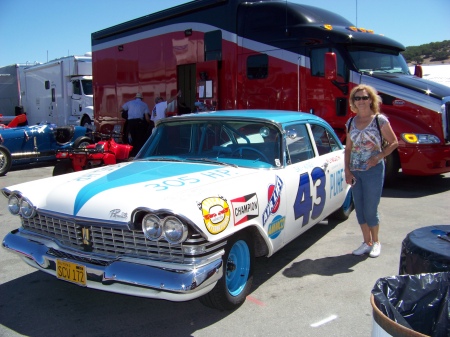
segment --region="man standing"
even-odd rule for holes
[[[151,118],[151,119],[156,125],[156,122],[160,119],[167,117],[167,109],[169,104],[173,102],[176,98],[181,96],[181,90],[179,90],[176,96],[171,97],[168,101],[163,101],[165,100],[161,97],[156,97],[155,102],[155,106],[152,111]]]
[[[127,131],[131,137],[131,144],[133,147],[131,154],[132,157],[136,155],[146,141],[147,129],[147,123],[145,118],[146,114],[150,113],[148,106],[145,102],[142,101],[143,97],[141,93],[137,93],[134,100],[129,101],[125,103],[122,107],[121,112],[127,111],[128,115],[127,122]]]

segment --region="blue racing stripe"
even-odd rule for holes
[[[74,203],[74,209],[73,214],[76,215],[80,210],[91,198],[100,193],[110,189],[144,182],[148,182],[157,179],[161,179],[183,174],[188,174],[210,170],[213,168],[209,165],[185,164],[178,163],[144,162],[134,162],[130,164],[114,171],[84,186],[78,193]]]

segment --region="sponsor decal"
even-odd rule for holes
[[[393,101],[393,105],[396,106],[401,106],[405,105],[405,101],[396,99],[396,100]]]
[[[268,203],[263,213],[263,225],[264,227],[266,223],[271,215],[276,213],[278,211],[280,204],[281,193],[283,186],[283,182],[277,175],[276,177],[276,181],[274,185],[270,185],[268,189]]]
[[[267,233],[268,231],[268,236],[272,239],[274,239],[278,237],[281,232],[284,228],[285,224],[285,217],[283,216],[277,215],[269,225],[268,228]]]
[[[212,234],[217,234],[225,230],[229,223],[231,215],[230,208],[227,202],[227,200],[220,196],[218,197],[210,197],[205,199],[200,203],[198,203],[198,207],[202,212],[203,216],[203,220],[208,231]]]
[[[258,199],[256,193],[253,193],[248,195],[230,200],[233,207],[234,219],[234,225],[236,226],[259,216],[259,208]]]

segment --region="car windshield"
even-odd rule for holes
[[[374,73],[397,73],[410,75],[410,72],[406,62],[402,55],[398,51],[382,48],[373,48],[350,46],[348,50],[354,64],[358,70],[363,73],[373,74]]]
[[[259,168],[281,167],[281,132],[274,124],[261,122],[239,120],[235,121],[225,120],[201,120],[179,121],[174,120],[159,124],[136,158],[147,160],[168,160],[190,162],[200,162],[213,163],[219,165],[229,165]]]

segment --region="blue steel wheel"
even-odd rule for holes
[[[243,304],[252,287],[253,279],[254,257],[254,251],[253,242],[246,233],[238,233],[228,239],[223,258],[223,277],[219,280],[214,288],[207,294],[201,297],[200,300],[206,306],[221,310],[232,310],[237,308]]]
[[[229,254],[227,263],[226,268],[226,282],[227,288],[229,292],[232,296],[238,296],[243,290],[247,282],[250,269],[250,252],[248,246],[245,241],[239,239],[232,247]]]
[[[350,188],[347,193],[345,200],[341,207],[332,214],[331,213],[330,217],[338,220],[347,220],[349,217],[351,213],[354,208],[352,189]]]

